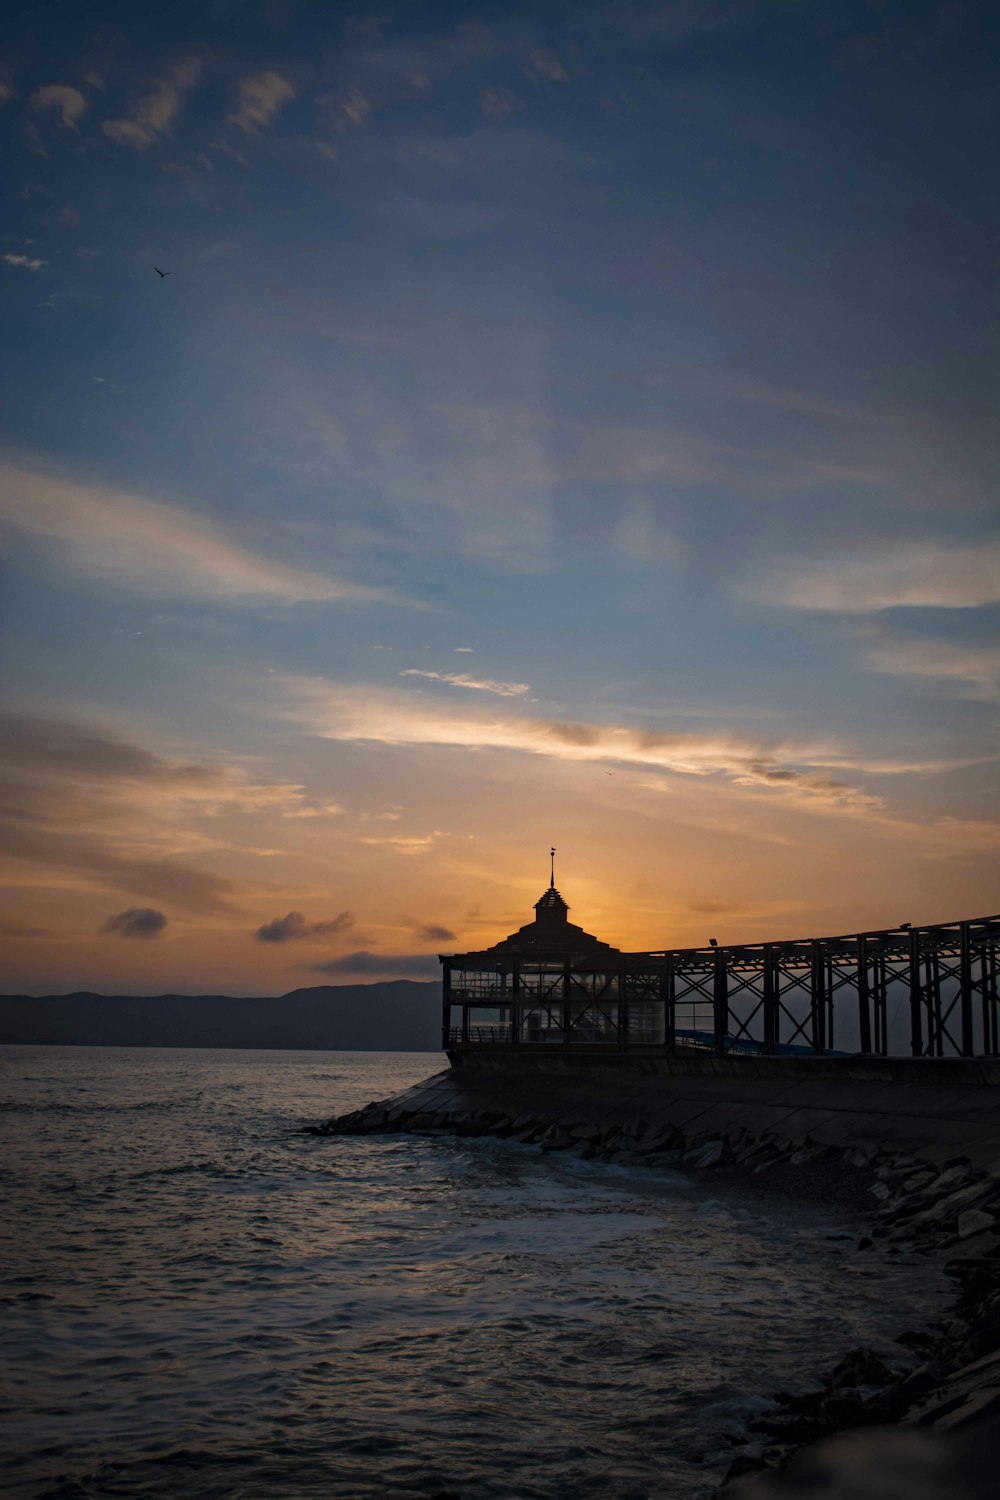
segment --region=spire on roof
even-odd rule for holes
[[[536,918],[540,920],[566,920],[569,908],[567,904],[553,883],[543,894],[535,904]]]

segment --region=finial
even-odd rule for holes
[[[551,871],[551,885],[554,889],[554,860],[557,848],[553,847],[550,849]]]

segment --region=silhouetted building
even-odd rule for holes
[[[664,1038],[664,966],[646,954],[625,954],[569,921],[567,904],[553,882],[535,904],[535,919],[496,944],[479,952],[440,957],[444,968],[443,1027],[446,1047],[466,1042],[509,1044],[581,1043],[599,1046],[662,1044]]]
[[[683,1048],[768,1055],[872,1053],[879,1055],[994,1057],[1000,1055],[1000,916],[920,927],[910,925],[825,937],[723,945],[713,938],[703,947],[625,953],[568,921],[568,906],[555,885],[553,880],[535,904],[535,920],[483,951],[443,957],[443,1040],[448,1050],[560,1046],[670,1053]]]

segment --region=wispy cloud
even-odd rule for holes
[[[433,830],[425,835],[407,835],[403,834],[379,836],[363,836],[357,841],[367,846],[383,846],[388,847],[403,855],[420,855],[428,853],[439,839],[451,837],[447,831]]]
[[[533,49],[529,55],[528,62],[524,69],[525,76],[531,81],[537,83],[544,79],[549,81],[563,83],[567,82],[567,75],[558,57],[553,52],[542,49]]]
[[[143,149],[156,142],[168,133],[181,106],[185,94],[195,86],[201,76],[202,64],[198,58],[189,58],[178,63],[165,75],[152,91],[139,101],[131,115],[118,119],[105,121],[102,126],[103,133],[110,139],[135,149]]]
[[[13,253],[4,253],[3,258],[4,262],[13,267],[19,267],[34,272],[39,272],[48,264],[45,260],[23,254]]]
[[[295,97],[295,89],[289,81],[275,72],[266,71],[258,74],[241,78],[237,84],[239,100],[238,107],[227,119],[247,134],[255,134],[269,127],[276,119],[286,104]]]
[[[486,678],[479,678],[463,673],[445,673],[434,671],[409,668],[399,673],[400,677],[418,677],[442,682],[452,686],[489,693],[505,697],[520,696],[530,691],[530,684],[500,681]]]
[[[882,806],[882,800],[827,770],[836,746],[795,745],[732,734],[697,734],[624,726],[511,717],[462,715],[418,699],[401,697],[365,688],[338,688],[301,681],[290,686],[301,693],[319,733],[336,740],[374,741],[392,745],[432,745],[459,749],[510,751],[563,761],[594,762],[670,772],[681,776],[720,777],[737,786],[779,792],[806,805],[868,810]]]
[[[921,677],[951,684],[960,695],[980,699],[994,699],[1000,692],[1000,646],[974,645],[938,640],[907,640],[898,639],[884,642],[870,649],[867,655],[868,665],[877,672],[902,676]]]
[[[46,880],[50,871],[75,876],[84,887],[121,890],[135,896],[164,900],[196,913],[230,911],[237,886],[228,878],[190,863],[190,855],[216,852],[219,841],[210,829],[223,814],[268,811],[279,815],[303,802],[303,789],[293,784],[253,782],[241,766],[220,762],[173,759],[114,736],[69,721],[10,713],[0,716],[0,857],[10,863],[9,881]]]
[[[317,97],[315,102],[324,112],[334,127],[341,129],[362,126],[372,111],[372,101],[358,86],[353,86],[340,93],[325,94]]]
[[[63,126],[75,131],[79,129],[78,122],[87,109],[87,103],[85,98],[77,89],[67,85],[46,85],[35,90],[28,100],[29,108],[35,111],[46,111],[58,113]]]
[[[762,602],[813,610],[852,613],[879,612],[898,607],[972,608],[1000,601],[1000,541],[985,541],[980,545],[942,542],[900,543],[896,538],[870,539],[863,553],[849,553],[816,566],[790,564],[751,591]]]
[[[479,98],[480,108],[485,118],[494,123],[500,122],[516,111],[524,108],[524,100],[509,88],[501,87],[481,90]]]
[[[383,590],[332,578],[255,553],[227,536],[211,522],[162,503],[98,486],[51,478],[0,465],[0,518],[20,529],[56,545],[63,556],[77,571],[175,595],[238,602],[372,601],[390,598]]]

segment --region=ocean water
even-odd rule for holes
[[[440,1055],[14,1047],[0,1049],[3,1155],[0,1261],[3,1276],[0,1490],[7,1496],[60,1500],[178,1496],[191,1500],[357,1500],[378,1496],[553,1500],[697,1500],[712,1493],[735,1451],[728,1443],[777,1388],[806,1388],[854,1344],[875,1345],[903,1364],[893,1336],[944,1308],[945,1282],[924,1263],[885,1264],[854,1252],[858,1227],[835,1209],[721,1190],[670,1172],[583,1162],[504,1142],[412,1137],[312,1138],[297,1127],[395,1092],[441,1068]]]

